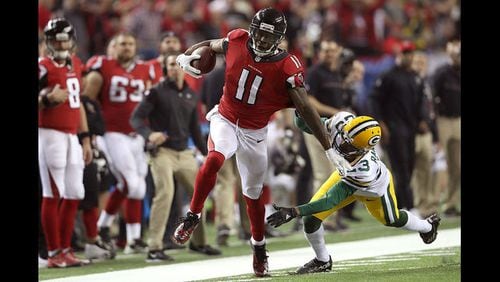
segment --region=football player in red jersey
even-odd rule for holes
[[[251,224],[254,274],[259,277],[268,275],[268,265],[265,244],[264,204],[260,199],[268,162],[267,157],[267,125],[272,114],[281,109],[295,107],[299,115],[304,118],[325,150],[329,159],[338,166],[350,169],[350,165],[331,149],[331,143],[317,112],[310,104],[303,83],[303,66],[296,57],[279,48],[278,44],[284,38],[287,25],[284,15],[274,8],[266,8],[257,12],[252,20],[249,30],[237,29],[230,31],[225,38],[203,41],[188,48],[185,53],[177,56],[177,62],[184,71],[194,77],[200,77],[200,71],[190,65],[192,60],[199,59],[200,55],[192,55],[193,51],[202,46],[209,46],[215,53],[225,53],[226,63],[225,84],[220,104],[212,109],[206,116],[210,122],[210,133],[208,143],[209,153],[195,180],[195,190],[188,213],[176,229],[173,238],[178,244],[183,244],[188,240],[199,221],[199,216],[209,192],[213,189],[217,174],[225,160],[236,154],[237,165],[241,177],[243,193],[247,204],[247,211]]]
[[[154,69],[143,62],[135,59],[136,53],[136,39],[129,33],[120,33],[115,38],[114,57],[106,56],[99,56],[88,62],[87,67],[89,71],[86,77],[87,83],[83,94],[93,99],[98,99],[101,104],[106,130],[104,138],[110,159],[110,167],[118,182],[117,187],[110,196],[105,208],[101,213],[98,222],[99,232],[103,241],[110,244],[109,230],[114,218],[122,203],[126,198],[125,213],[127,244],[124,253],[127,254],[131,253],[144,252],[147,246],[141,239],[141,228],[142,202],[146,189],[145,179],[147,172],[147,164],[144,149],[144,138],[136,133],[130,125],[129,121],[132,111],[143,98],[143,92],[149,88],[154,77]]]
[[[84,198],[83,173],[84,165],[91,162],[92,156],[87,121],[84,109],[80,101],[82,63],[77,57],[70,54],[75,44],[75,31],[72,25],[64,18],[56,18],[49,21],[44,29],[44,34],[48,52],[48,56],[39,58],[39,89],[51,89],[38,95],[39,113],[38,131],[39,170],[43,193],[41,217],[43,229],[46,237],[48,253],[48,268],[57,267],[80,266],[86,262],[75,257],[71,249],[71,238],[79,201]],[[78,132],[82,140],[83,145],[79,145]]]

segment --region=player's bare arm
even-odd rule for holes
[[[325,150],[331,149],[331,146],[328,135],[324,126],[317,111],[311,104],[308,98],[306,91],[303,87],[297,87],[288,90],[291,98],[297,110],[300,115],[305,121],[315,136],[321,144]]]
[[[99,72],[95,71],[91,71],[91,72],[87,74],[84,78],[85,82],[84,84],[85,86],[82,95],[88,96],[90,98],[94,100],[96,100],[98,96],[102,86],[103,82],[103,78],[101,74]]]
[[[311,96],[308,97],[315,110],[316,108],[318,112],[319,113],[324,116],[332,116],[338,112],[340,111],[340,109],[326,105],[318,101],[315,97]]]
[[[188,48],[184,53],[186,55],[191,55],[193,51],[203,46],[208,46],[216,53],[224,53],[223,44],[224,38],[220,38],[222,39],[217,39],[207,40],[197,43]]]

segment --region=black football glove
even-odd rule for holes
[[[277,227],[292,220],[294,218],[298,216],[297,212],[296,212],[295,208],[291,207],[293,208],[280,207],[275,204],[273,204],[274,209],[278,211],[274,213],[267,217],[267,220],[268,224],[276,228]]]

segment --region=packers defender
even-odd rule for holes
[[[380,159],[374,148],[381,138],[381,128],[376,120],[368,116],[356,116],[347,112],[340,112],[329,119],[322,119],[332,138],[332,147],[344,158],[348,161],[352,168],[338,167],[322,185],[312,198],[309,203],[290,208],[274,206],[277,211],[267,218],[269,224],[275,227],[279,226],[298,216],[303,216],[305,236],[314,250],[316,257],[296,270],[297,274],[331,271],[332,265],[332,260],[326,248],[322,221],[333,213],[354,201],[358,200],[364,204],[368,211],[376,220],[385,225],[418,232],[424,243],[429,244],[435,241],[440,220],[438,214],[433,214],[426,219],[421,219],[408,211],[398,209],[393,180],[391,173]],[[306,133],[312,133],[300,117],[296,115],[295,124]]]

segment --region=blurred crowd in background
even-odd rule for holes
[[[138,42],[138,56],[146,61],[157,56],[161,33],[168,30],[176,32],[180,37],[183,48],[205,39],[223,37],[229,30],[240,27],[247,28],[252,17],[256,11],[264,7],[273,6],[284,12],[288,22],[287,35],[290,52],[309,64],[314,61],[321,40],[333,40],[346,47],[350,48],[360,57],[376,57],[393,52],[394,43],[403,39],[414,41],[419,50],[430,51],[443,49],[447,42],[460,36],[460,0],[285,0],[281,1],[271,0],[244,1],[240,0],[188,0],[184,1],[168,0],[39,0],[39,21],[40,39],[43,38],[42,30],[50,18],[56,16],[63,16],[71,22],[77,31],[78,55],[83,61],[95,54],[104,54],[107,42],[118,32],[125,30],[135,35]]]

